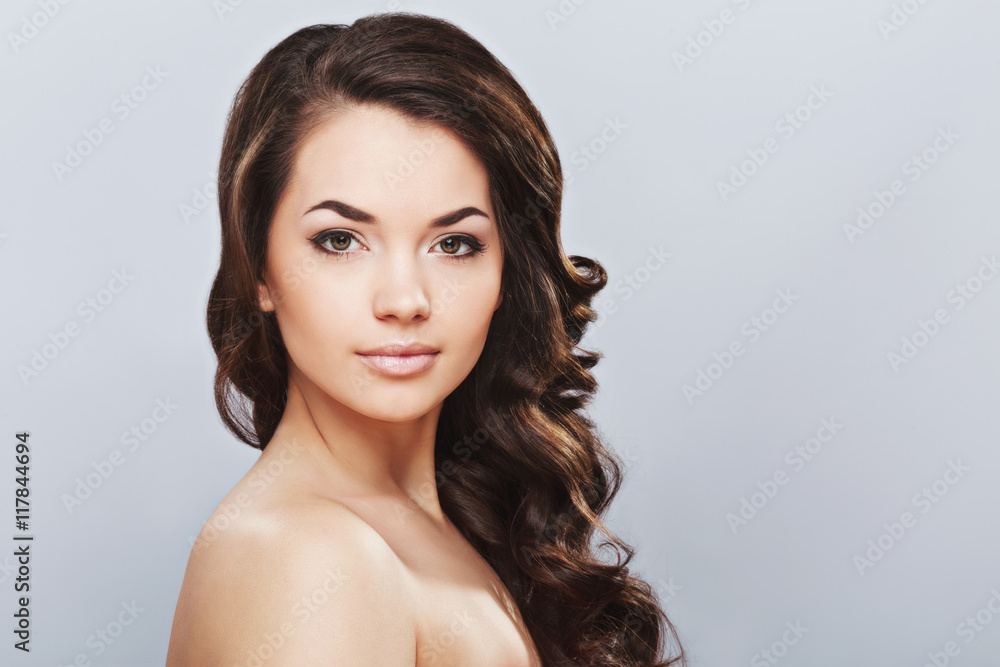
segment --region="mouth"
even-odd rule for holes
[[[439,352],[435,351],[416,354],[386,354],[356,353],[361,361],[371,368],[386,375],[397,376],[404,376],[416,374],[428,369],[435,361]]]

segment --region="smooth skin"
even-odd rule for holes
[[[277,431],[259,458],[208,519],[192,549],[176,609],[167,657],[167,667],[205,665],[358,665],[464,665],[532,667],[541,663],[515,605],[500,579],[446,517],[438,501],[434,462],[435,432],[443,400],[463,381],[479,359],[493,314],[501,303],[502,250],[484,164],[450,131],[434,124],[417,123],[383,107],[363,106],[339,111],[305,139],[271,224],[264,280],[258,285],[261,309],[274,312],[289,354],[288,402]],[[430,368],[410,376],[391,376],[364,365],[357,352],[395,341],[423,343],[440,350]],[[446,227],[432,223],[459,210]]]

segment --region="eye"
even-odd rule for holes
[[[327,230],[309,239],[320,251],[328,255],[339,256],[347,255],[352,242],[356,241],[361,246],[360,242],[354,234],[346,230]]]
[[[436,245],[441,247],[443,254],[447,255],[455,259],[466,259],[479,254],[484,250],[485,246],[476,239],[470,236],[462,235],[453,235],[445,238]],[[458,251],[462,244],[468,245],[469,249],[468,251],[460,253]]]
[[[328,256],[342,258],[353,254],[351,246],[352,242],[356,242],[363,248],[365,247],[354,233],[347,230],[326,230],[309,239],[318,250]],[[454,260],[465,260],[483,252],[486,246],[473,237],[465,235],[451,235],[438,242],[435,247],[440,246],[443,254]],[[463,244],[469,248],[464,252],[459,252]]]

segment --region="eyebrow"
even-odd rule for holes
[[[343,217],[356,222],[378,224],[377,218],[373,215],[343,202],[336,200],[325,200],[309,208],[303,215],[319,209],[325,209],[333,211]],[[438,217],[431,221],[430,227],[445,227],[455,224],[469,216],[476,215],[489,219],[489,215],[474,206],[467,206],[457,210]]]

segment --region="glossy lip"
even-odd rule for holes
[[[432,354],[439,352],[437,349],[417,342],[404,343],[400,342],[393,342],[374,348],[357,352],[361,355],[382,356],[417,355]]]
[[[419,343],[414,342],[405,344],[401,343],[391,343],[357,353],[363,363],[377,371],[394,376],[403,376],[415,374],[424,371],[434,363],[439,350]]]

